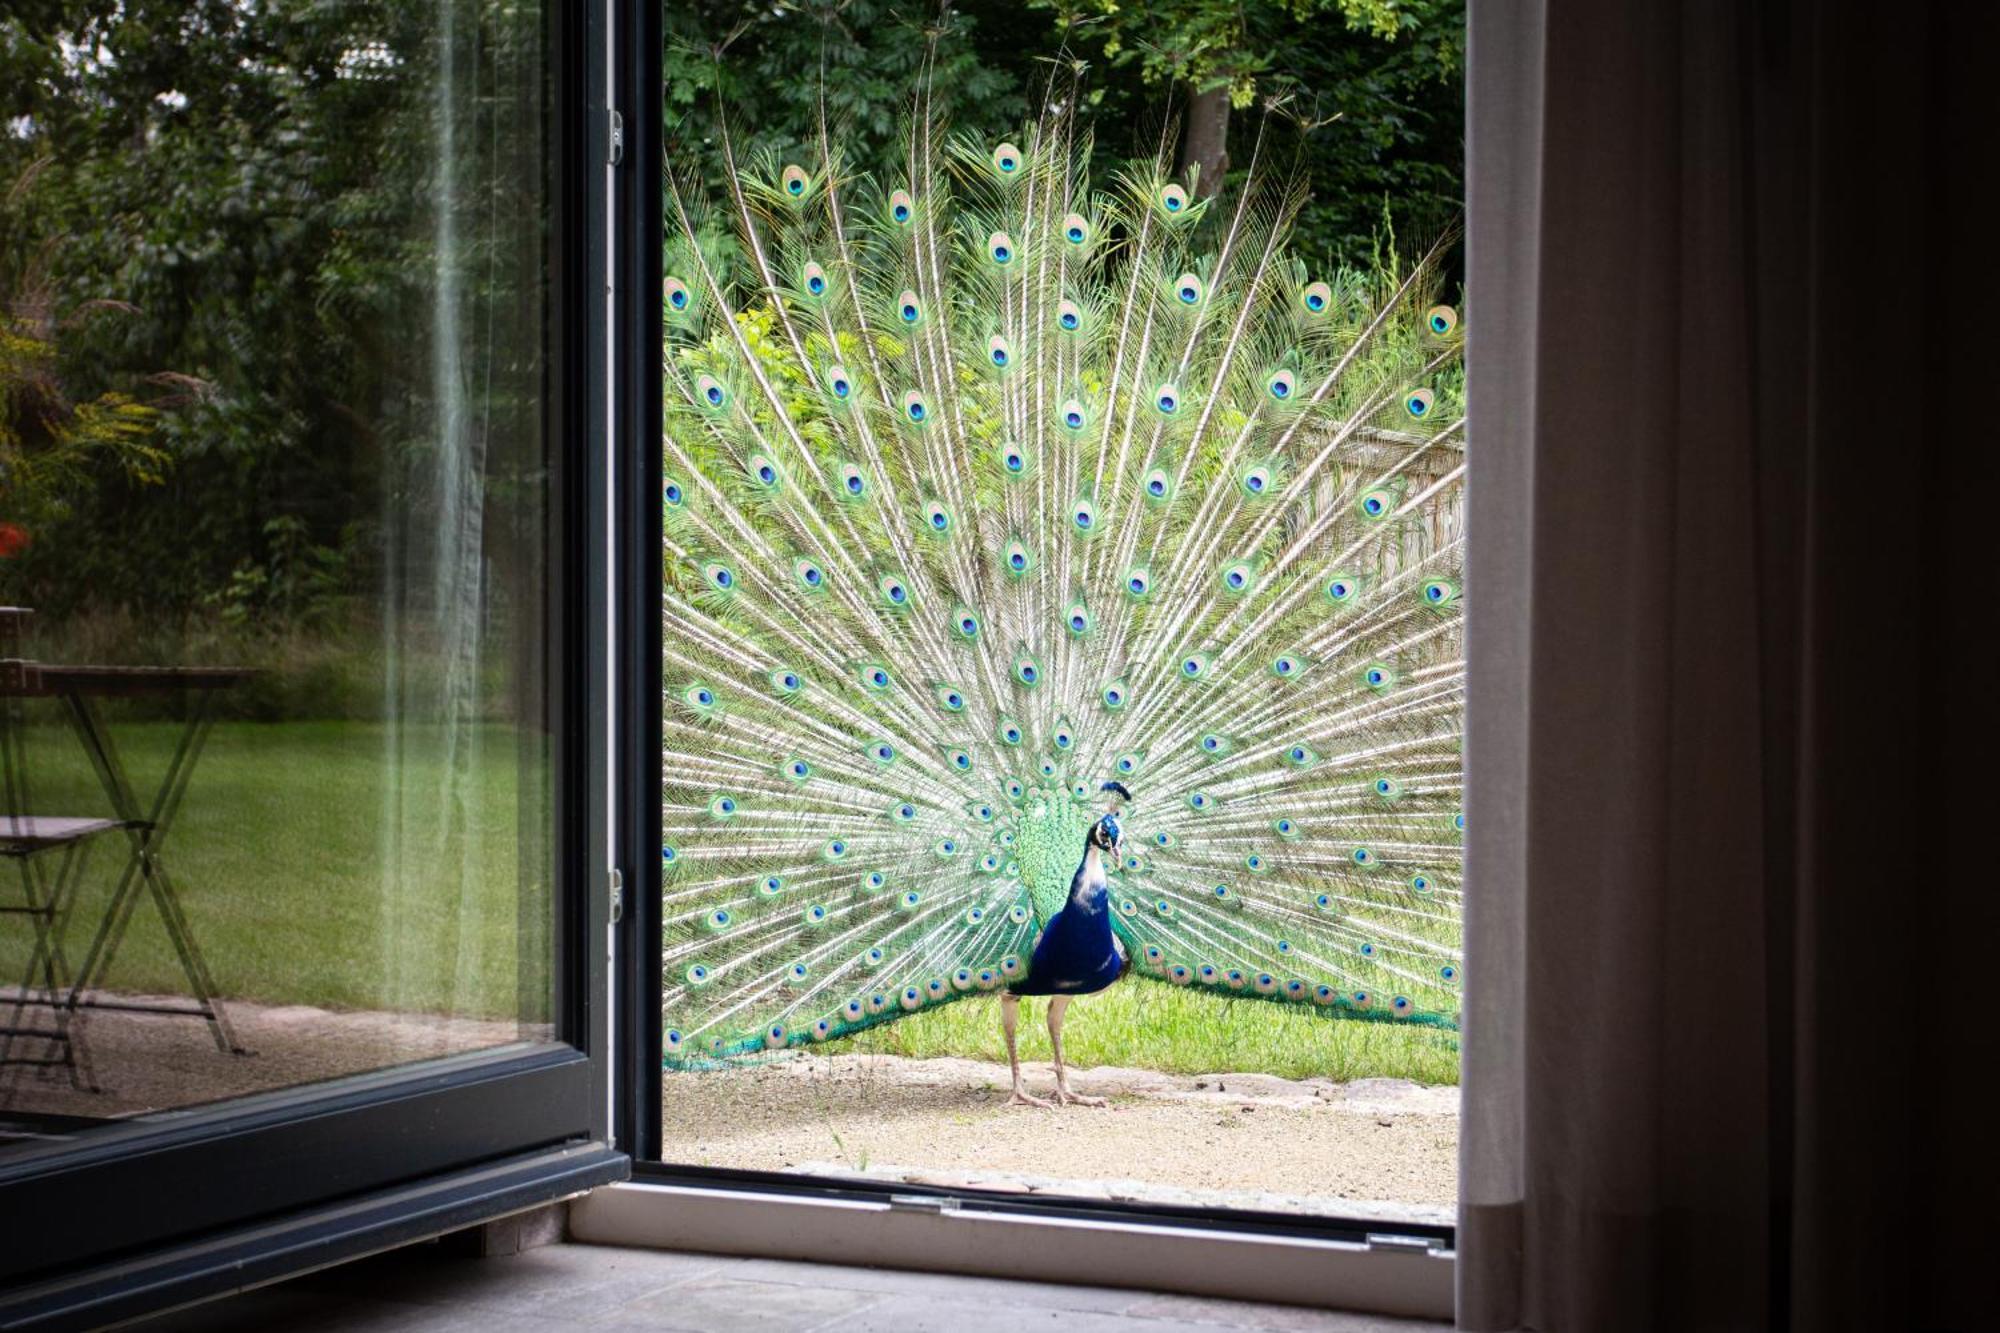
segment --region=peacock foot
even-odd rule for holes
[[[1056,1103],[1062,1105],[1073,1105],[1094,1108],[1106,1108],[1109,1104],[1106,1098],[1073,1093],[1065,1087],[1057,1087],[1055,1094]]]
[[[1034,1096],[1017,1087],[1013,1091],[1007,1104],[1008,1107],[1021,1106],[1048,1109],[1054,1109],[1056,1102]]]

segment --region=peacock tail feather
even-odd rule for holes
[[[1111,889],[1115,928],[1137,977],[1297,1005],[1333,1016],[1456,1027],[1460,965],[1463,428],[1459,329],[1428,262],[1384,275],[1315,277],[1287,247],[1303,191],[1259,160],[1223,205],[1202,199],[1161,160],[1126,165],[1108,189],[1092,189],[1090,140],[1054,95],[1047,115],[1010,138],[978,139],[939,130],[921,92],[908,119],[901,175],[882,182],[850,170],[830,127],[798,162],[723,146],[730,186],[714,201],[668,164],[664,521],[664,1000],[668,1063],[689,1063],[838,1037],[1023,977],[1040,927],[1063,902],[1105,779],[1134,791]]]

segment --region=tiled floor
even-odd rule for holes
[[[1297,1333],[1444,1333],[1443,1324],[1119,1290],[631,1249],[563,1244],[505,1258],[469,1259],[444,1256],[431,1246],[398,1252],[131,1326],[147,1333],[328,1333],[367,1330],[400,1333],[551,1333],[567,1330],[806,1332],[979,1333],[1041,1329],[1073,1333],[1213,1333],[1222,1328]]]

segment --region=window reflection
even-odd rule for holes
[[[547,531],[552,470],[542,415],[546,309],[544,36],[539,5],[478,0],[212,5],[193,0],[62,1],[10,8],[0,26],[0,813],[0,1152],[29,1150],[111,1120],[550,1035],[551,945]]]

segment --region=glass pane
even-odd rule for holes
[[[111,1121],[551,1035],[552,924],[549,541],[554,457],[542,412],[548,322],[545,40],[540,5],[509,0],[258,0],[43,0],[0,17],[0,737],[5,740],[0,857],[0,1152],[24,1150]]]
[[[1212,13],[1171,5],[1117,8],[1067,37],[1050,10],[978,4],[923,34],[864,4],[828,26],[744,14],[717,71],[670,50],[665,389],[664,1122],[671,1161],[1219,1207],[1449,1221],[1455,1174],[1459,939],[1463,404],[1456,266],[1459,15],[1453,5],[1414,7],[1386,28],[1281,6]],[[1177,22],[1216,24],[1205,54],[1167,58],[1154,40]],[[1004,1025],[1018,1006],[1018,1083]]]

